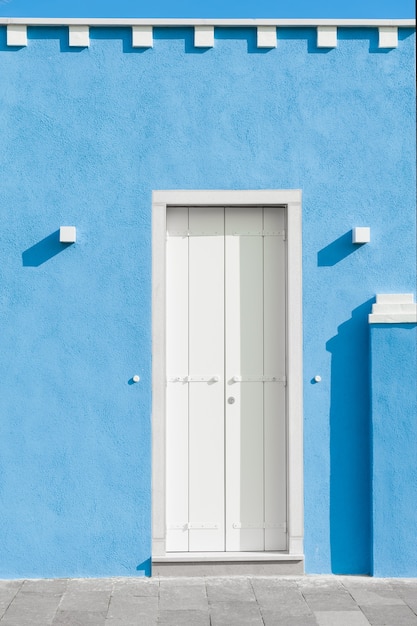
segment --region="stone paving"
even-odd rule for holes
[[[364,577],[331,576],[241,577],[154,578],[68,579],[0,581],[0,626],[226,626],[417,626],[417,579],[379,579]]]

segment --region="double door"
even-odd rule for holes
[[[170,207],[167,212],[167,300],[166,483],[166,548],[168,552],[208,552],[285,550],[287,546],[285,364],[285,209],[277,207]]]

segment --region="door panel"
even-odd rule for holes
[[[168,445],[166,451],[166,466],[167,520],[169,520],[166,536],[166,551],[188,551],[188,503],[189,499],[188,486],[189,467],[188,462],[188,385],[182,382],[174,383],[169,382],[167,386],[166,399],[168,409],[166,423],[166,434]],[[168,339],[166,351],[167,377],[169,381],[177,377],[182,380],[188,373],[188,208],[172,208],[167,215],[167,291],[166,296],[167,316],[167,335]]]
[[[285,408],[285,284],[284,211],[278,208],[244,207],[191,207],[169,209],[167,220],[168,239],[167,248],[167,551],[257,551],[286,549],[286,431]]]
[[[203,210],[199,208],[190,208],[189,215],[189,374],[192,378],[204,378],[203,382],[192,380],[188,383],[189,391],[189,501],[189,551],[224,551],[224,393],[223,389],[224,371],[224,213],[222,209]]]
[[[226,324],[225,349],[227,397],[236,399],[234,404],[226,403],[226,491],[227,495],[226,516],[226,551],[264,550],[263,518],[264,514],[263,473],[263,392],[261,379],[263,374],[263,264],[262,209],[240,208],[227,208],[225,212],[226,233],[225,244],[225,264]]]

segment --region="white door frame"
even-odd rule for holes
[[[165,511],[165,463],[166,449],[165,426],[165,404],[166,382],[165,352],[166,234],[166,212],[168,206],[285,206],[287,223],[287,384],[288,466],[287,483],[288,505],[288,555],[303,556],[303,421],[302,398],[302,301],[301,190],[164,190],[153,192],[152,197],[152,409],[152,557],[162,557],[166,555],[165,546],[166,520]]]

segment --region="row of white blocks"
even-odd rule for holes
[[[132,26],[132,47],[153,48],[153,26]],[[90,42],[89,25],[69,25],[69,47],[88,47]],[[277,26],[257,26],[257,48],[277,48]],[[317,26],[317,48],[337,48],[337,26]],[[202,48],[209,48],[214,46],[214,26],[206,25],[194,26],[194,46]],[[8,24],[7,29],[7,46],[27,46],[27,26],[19,24]],[[398,44],[398,28],[389,26],[378,27],[379,35],[379,48],[396,48]]]

